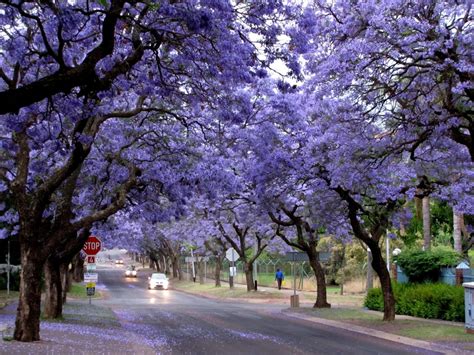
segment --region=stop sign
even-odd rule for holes
[[[101,249],[101,242],[97,237],[93,236],[89,236],[89,237],[85,243],[82,250],[88,255],[96,255]]]

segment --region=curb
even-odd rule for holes
[[[440,344],[436,344],[421,340],[406,337],[385,332],[373,329],[351,324],[350,325],[339,321],[329,320],[296,313],[286,310],[282,310],[281,313],[287,316],[308,321],[333,327],[369,336],[403,344],[440,353],[452,355],[459,354],[472,354],[472,352],[450,347]]]

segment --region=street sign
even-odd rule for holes
[[[308,255],[304,252],[299,252],[294,251],[290,252],[286,252],[285,256],[285,260],[291,262],[298,262],[309,261]],[[328,262],[330,259],[331,253],[329,252],[319,252],[319,261],[322,262]]]
[[[230,261],[237,261],[239,259],[239,255],[235,249],[233,248],[229,248],[226,252],[226,258]]]
[[[90,296],[94,296],[95,292],[95,287],[88,287],[86,288],[87,296],[92,297]]]
[[[98,281],[98,274],[96,273],[84,273],[84,282],[87,283],[92,282],[97,283]]]
[[[101,242],[97,237],[93,236],[89,236],[89,237],[85,243],[82,250],[88,255],[96,255],[101,249]]]
[[[209,257],[200,257],[202,256],[196,257],[197,256],[193,257],[185,257],[185,261],[186,263],[190,262],[209,261]]]
[[[96,283],[92,282],[90,282],[86,284],[86,288],[91,288],[96,286]]]
[[[96,256],[92,255],[87,255],[85,261],[89,264],[95,264],[96,260]]]
[[[91,271],[95,271],[96,269],[96,264],[86,264],[86,269],[88,272]]]
[[[229,276],[232,276],[233,277],[237,275],[237,272],[236,267],[230,267],[229,270]]]

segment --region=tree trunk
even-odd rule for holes
[[[70,290],[71,280],[70,276],[69,269],[70,260],[66,262],[61,263],[60,267],[60,271],[62,287],[62,303],[65,304],[67,300],[67,294]]]
[[[172,268],[173,278],[177,278],[178,276],[179,262],[179,258],[175,256],[171,258],[173,262],[172,264]]]
[[[246,278],[247,291],[249,292],[253,290],[254,290],[253,270],[253,264],[251,263],[245,262],[244,265],[244,270]]]
[[[44,317],[47,319],[54,319],[58,318],[62,316],[62,287],[59,262],[50,257],[46,261],[44,265],[45,291],[45,296]]]
[[[395,299],[392,288],[390,274],[383,259],[381,250],[379,246],[376,244],[371,246],[372,258],[372,266],[375,271],[378,275],[380,280],[383,296],[384,306],[384,312],[383,321],[391,321],[395,320]]]
[[[74,257],[72,263],[72,280],[75,282],[82,282],[84,279],[84,260],[80,257],[80,253],[77,253]]]
[[[423,207],[423,226],[424,250],[429,250],[431,246],[431,230],[430,209],[430,198],[429,196],[425,196],[422,201]]]
[[[222,266],[222,258],[219,258],[217,255],[216,259],[215,272],[215,287],[221,287],[221,282],[220,277]]]
[[[199,282],[200,284],[204,284],[204,262],[202,259],[196,263],[197,265],[198,270]]]
[[[454,248],[457,253],[462,254],[462,241],[461,234],[462,214],[456,212],[454,208],[453,209],[453,230]]]
[[[318,259],[317,254],[312,255],[308,255],[310,264],[312,269],[315,274],[317,285],[317,296],[315,304],[314,303],[313,308],[330,308],[331,306],[327,301],[327,296],[326,283],[325,278],[324,271]]]
[[[41,340],[39,332],[40,328],[41,284],[41,280],[43,265],[45,261],[39,255],[41,248],[29,242],[21,244],[21,268],[20,291],[14,334],[14,339],[18,341],[28,342]]]
[[[371,289],[373,288],[373,272],[372,263],[373,259],[372,257],[372,253],[370,249],[367,249],[367,271],[366,290],[367,292]]]

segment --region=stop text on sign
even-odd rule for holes
[[[98,238],[94,236],[90,236],[87,240],[84,245],[83,250],[87,255],[96,255],[101,249],[101,242]]]

